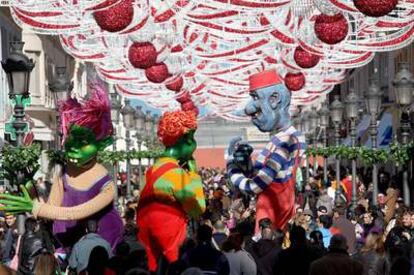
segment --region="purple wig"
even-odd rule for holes
[[[63,135],[63,143],[69,133],[70,128],[73,124],[91,129],[96,136],[96,140],[100,140],[108,136],[112,135],[113,131],[112,123],[111,121],[110,102],[106,92],[102,86],[94,84],[90,98],[81,104],[76,99],[70,98],[65,101],[61,101],[59,104],[59,110],[61,118],[61,127]]]

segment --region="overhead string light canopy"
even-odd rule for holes
[[[245,120],[234,112],[242,108],[248,98],[246,92],[248,75],[274,66],[284,78],[286,85],[292,89],[292,108],[301,105],[311,106],[321,102],[335,85],[344,81],[346,69],[363,66],[373,59],[375,52],[396,50],[414,42],[414,0],[229,0],[100,0],[96,1],[82,0],[50,0],[46,1],[20,0],[9,0],[10,11],[15,21],[21,26],[43,34],[58,35],[64,49],[75,58],[94,63],[100,77],[106,81],[114,84],[118,92],[127,96],[143,100],[155,107],[164,110],[177,108],[180,104],[174,101],[184,93],[188,93],[196,104],[204,106],[212,114],[231,120]]]

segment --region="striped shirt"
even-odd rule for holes
[[[260,193],[268,187],[271,183],[280,184],[287,183],[293,176],[293,171],[295,164],[299,165],[302,156],[306,148],[305,138],[303,134],[295,129],[292,125],[288,128],[280,131],[272,137],[270,142],[266,146],[259,154],[253,166],[254,172],[254,176],[251,178],[246,177],[233,161],[230,160],[227,165],[228,172],[232,183],[241,190],[252,193]]]

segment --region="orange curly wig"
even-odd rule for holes
[[[158,126],[158,130],[157,134],[163,144],[168,147],[173,145],[177,143],[180,138],[186,134],[191,130],[197,129],[197,125],[196,114],[192,111],[183,111],[179,110],[181,111],[165,112],[162,116]]]

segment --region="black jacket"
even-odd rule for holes
[[[229,262],[224,254],[213,247],[211,243],[204,243],[200,244],[190,251],[187,256],[188,258],[188,267],[197,267],[206,272],[208,271],[212,274],[224,275],[228,275],[230,272]]]
[[[38,232],[32,232],[28,231],[23,235],[20,243],[19,254],[18,275],[30,275],[34,274],[34,265],[36,256],[40,254],[44,248],[46,250],[46,246],[41,234]]]
[[[273,275],[273,270],[277,265],[278,256],[281,250],[282,250],[280,246],[275,241],[266,239],[261,239],[257,242],[253,243],[245,249],[252,255],[256,263],[257,269],[257,275]]]

